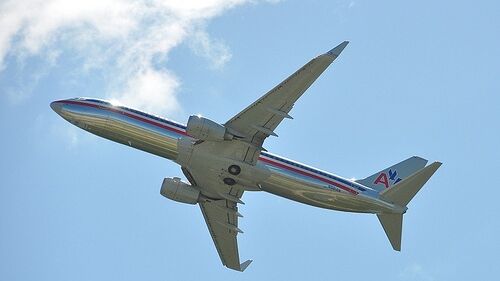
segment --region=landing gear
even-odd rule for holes
[[[224,178],[223,181],[224,183],[230,186],[234,185],[236,182],[233,178]]]
[[[228,172],[232,175],[236,176],[240,174],[241,170],[240,166],[236,165],[232,165],[228,167]],[[231,186],[235,184],[236,184],[236,180],[232,178],[228,177],[227,177],[223,179],[223,182],[227,185]]]
[[[241,168],[237,165],[231,165],[230,167],[229,165],[228,172],[233,175],[237,175],[240,174],[241,170]]]

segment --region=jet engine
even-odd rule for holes
[[[203,117],[193,115],[189,117],[187,125],[186,131],[188,135],[201,140],[218,141],[229,140],[233,139],[234,136],[228,132],[226,127],[213,121]]]
[[[173,178],[165,178],[161,187],[160,194],[167,198],[178,202],[190,204],[194,204],[198,203],[200,195],[199,189],[181,181],[180,178],[175,177]]]

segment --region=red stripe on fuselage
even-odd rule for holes
[[[275,166],[289,170],[299,174],[307,176],[333,185],[339,188],[352,194],[356,195],[359,193],[345,186],[331,180],[323,178],[317,175],[291,167],[281,163],[268,159],[262,157],[262,155],[259,159],[259,160],[272,165]]]
[[[125,115],[126,116],[158,127],[172,131],[179,134],[188,136],[186,132],[179,129],[168,126],[159,122],[147,119],[143,117],[132,114],[123,109],[108,107],[103,106],[85,102],[77,101],[66,100],[61,102],[65,103],[86,106],[106,110]],[[359,193],[345,186],[331,180],[323,178],[317,175],[291,167],[281,163],[271,160],[264,158],[261,156],[259,160],[275,166],[289,170],[293,172],[319,180],[333,185],[356,196]]]
[[[151,120],[147,119],[143,117],[132,114],[123,109],[108,107],[103,106],[90,103],[83,102],[77,101],[63,101],[64,103],[80,105],[87,106],[95,108],[102,109],[122,114],[126,116],[149,124],[154,125],[161,128],[169,130],[182,135],[187,135],[186,132],[176,128]]]

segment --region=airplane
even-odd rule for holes
[[[401,251],[402,219],[410,201],[442,164],[437,162],[427,165],[428,160],[414,156],[361,180],[351,180],[268,152],[262,145],[268,136],[277,136],[275,130],[284,119],[293,119],[289,114],[294,104],[311,85],[341,53],[349,42],[345,41],[329,51],[314,58],[263,96],[223,124],[198,115],[190,116],[186,125],[121,105],[95,98],[76,98],[54,101],[50,105],[55,112],[75,126],[101,137],[171,160],[179,165],[188,182],[183,182],[180,177],[165,178],[160,189],[161,195],[175,201],[199,206],[222,263],[227,268],[243,272],[253,260],[240,263],[237,241],[237,235],[243,232],[238,226],[238,219],[243,216],[238,212],[238,204],[244,204],[241,198],[245,191],[263,191],[312,206],[340,211],[376,214],[394,251]]]

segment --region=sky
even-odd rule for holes
[[[278,1],[243,0],[221,1],[30,0],[22,1],[2,0],[0,4],[0,177],[0,280],[271,280],[498,280],[500,179],[497,175],[500,164],[500,82],[500,3],[496,1]],[[241,260],[255,260],[243,274],[223,268],[198,207],[169,201],[158,193],[164,177],[183,176],[178,166],[170,161],[99,138],[69,124],[49,108],[51,100],[82,96],[109,99],[184,123],[190,114],[201,114],[222,124],[315,56],[348,39],[350,43],[343,53],[303,96],[292,109],[293,120],[285,120],[277,129],[278,138],[269,138],[264,145],[269,151],[348,178],[363,178],[415,154],[444,164],[411,202],[404,219],[402,252],[393,251],[375,215],[338,212],[304,205],[262,192],[245,192],[239,225],[244,232],[238,236]]]

